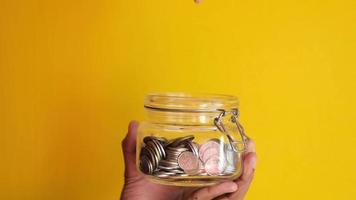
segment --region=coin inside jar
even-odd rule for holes
[[[211,139],[200,145],[193,141],[194,137],[190,135],[184,137],[180,137],[169,141],[162,137],[146,136],[143,140],[144,143],[141,148],[140,157],[140,170],[145,174],[167,179],[171,178],[174,179],[179,177],[183,177],[195,175],[202,176],[224,176],[235,172],[236,160],[236,154],[231,147],[218,139]]]
[[[166,93],[153,93],[146,96],[144,100],[145,116],[145,120],[139,123],[136,130],[136,168],[140,174],[153,183],[181,187],[207,187],[218,184],[224,181],[234,180],[240,177],[243,173],[244,159],[243,161],[244,152],[248,151],[248,139],[240,122],[240,116],[239,101],[237,97],[229,95],[203,94],[196,94],[168,92]],[[133,109],[131,113],[142,114]]]
[[[205,169],[208,174],[213,176],[221,174],[224,171],[225,165],[222,161],[222,160],[217,157],[213,157],[211,158],[205,162]]]
[[[188,136],[177,138],[167,143],[166,145],[172,147],[176,147],[186,141],[191,141],[195,138],[194,137],[193,135],[188,135]]]
[[[185,173],[190,174],[195,174],[199,172],[199,159],[191,152],[187,151],[180,154],[180,156],[178,158],[178,165],[182,168]]]
[[[144,173],[148,174],[152,174],[153,170],[153,166],[151,162],[147,156],[142,156],[141,159],[140,168]]]
[[[197,144],[192,142],[193,141],[188,141],[185,143],[187,147],[189,150],[190,151],[196,156],[200,155],[199,154],[198,150],[198,146]]]
[[[207,149],[219,149],[220,147],[220,141],[218,140],[213,139],[211,140],[210,140],[201,145],[199,149],[199,154],[200,160],[201,158],[204,162],[204,154]]]

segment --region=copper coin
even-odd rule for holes
[[[178,165],[183,169],[185,173],[190,174],[195,174],[199,172],[199,159],[191,152],[187,151],[180,154],[180,156],[178,158]]]
[[[210,175],[214,175],[213,176],[221,174],[224,170],[224,168],[225,168],[221,162],[220,158],[214,157],[210,159],[205,162],[205,168],[206,172]]]
[[[200,145],[198,143],[194,142],[192,142],[192,143],[194,147],[197,151],[198,154],[199,152]]]
[[[214,139],[215,140],[210,140],[201,145],[199,149],[199,155],[200,159],[204,160],[203,159],[203,155],[205,151],[205,150],[213,148],[217,148],[217,150],[220,146],[220,142],[219,141]]]
[[[213,148],[209,148],[205,150],[201,157],[202,161],[205,162],[210,158],[215,156],[219,157],[220,153],[220,149],[215,147],[211,147]]]

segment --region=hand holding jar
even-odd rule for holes
[[[148,113],[148,120],[142,123],[130,122],[128,133],[122,144],[125,161],[125,184],[121,195],[121,199],[139,200],[144,199],[193,199],[197,200],[206,199],[221,199],[242,200],[248,189],[253,177],[256,160],[253,142],[245,134],[241,125],[238,120],[237,98],[230,96],[215,95],[211,96],[193,96],[185,94],[155,94],[146,96],[145,107]]]

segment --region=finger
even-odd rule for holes
[[[136,157],[136,138],[138,125],[139,125],[137,121],[131,121],[128,128],[128,132],[126,136],[122,142],[122,148],[124,156],[125,168],[125,177],[128,178],[133,177],[138,175],[138,173],[136,169],[136,165],[135,161]]]
[[[227,181],[229,182],[224,182],[217,185],[215,185],[207,187],[200,189],[193,193],[191,197],[188,199],[193,200],[210,200],[222,195],[226,193],[231,193],[237,191],[237,185],[236,183],[232,181]]]
[[[213,200],[230,200],[230,198],[226,196],[221,196],[223,197],[216,198]]]
[[[255,152],[255,145],[253,140],[251,139],[249,139],[247,143],[247,152]]]
[[[256,153],[254,152],[250,152],[248,153],[247,153],[244,159],[244,167],[242,176],[238,179],[243,180],[248,180],[251,176],[255,169],[256,165]]]
[[[240,189],[236,192],[230,195],[230,199],[233,200],[243,200],[247,192],[252,181],[255,169],[256,163],[256,156],[255,152],[249,152],[251,153],[247,153],[244,159],[244,169],[243,173],[241,177],[235,181],[237,184],[239,188]]]

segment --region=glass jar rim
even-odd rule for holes
[[[171,92],[165,93],[150,93],[145,96],[144,107],[148,109],[171,112],[221,112],[221,110],[228,110],[237,109],[239,102],[236,96],[221,94],[197,93]]]

